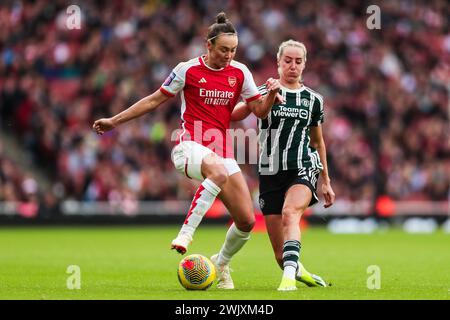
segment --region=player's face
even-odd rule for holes
[[[216,38],[214,45],[209,40],[207,44],[208,52],[208,64],[212,67],[218,69],[228,66],[235,56],[238,43],[238,39],[236,35],[223,34]]]
[[[302,73],[305,67],[304,51],[301,48],[289,46],[283,49],[283,53],[280,58],[278,62],[280,77],[285,81],[289,83],[297,83],[300,81]]]

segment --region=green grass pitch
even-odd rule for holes
[[[299,290],[292,292],[276,292],[282,272],[276,265],[267,235],[263,233],[253,233],[250,241],[235,257],[232,263],[233,277],[237,289],[230,291],[221,291],[213,287],[206,291],[187,291],[178,283],[176,272],[181,256],[168,248],[178,230],[178,226],[145,226],[141,227],[48,227],[32,228],[0,227],[0,299],[119,299],[184,300],[219,299],[224,300],[277,299],[341,299],[450,299],[450,235],[439,232],[427,235],[411,235],[399,230],[390,230],[369,235],[335,235],[322,228],[309,228],[303,233],[301,259],[307,269],[322,276],[332,286],[325,288],[309,288],[299,283]],[[214,227],[203,225],[198,230],[189,252],[210,256],[219,250],[226,232],[226,226]],[[81,289],[69,290],[66,283],[71,274],[66,272],[69,265],[78,265],[81,271]],[[368,289],[367,280],[372,274],[366,270],[371,264],[380,267],[381,289]]]

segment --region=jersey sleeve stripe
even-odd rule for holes
[[[256,100],[260,98],[261,96],[261,94],[258,94],[248,99],[246,99],[246,103],[248,103]]]
[[[266,88],[266,85],[265,84],[258,87],[258,89],[259,93],[263,96],[267,94],[268,92]]]
[[[162,93],[166,95],[166,96],[173,97],[176,95],[172,93],[162,87],[161,86],[159,90],[162,92]]]

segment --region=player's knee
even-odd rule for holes
[[[285,206],[282,211],[282,218],[283,226],[288,226],[294,224],[296,224],[300,219],[302,215],[304,210],[291,206]]]
[[[208,178],[214,182],[216,184],[220,186],[226,183],[228,178],[228,173],[225,167],[221,165],[218,165],[214,167],[214,169],[207,175],[207,179]]]
[[[250,218],[246,220],[238,223],[235,222],[237,228],[240,230],[244,232],[250,232],[253,228],[255,224],[255,220],[254,218]]]
[[[304,211],[304,208],[297,207],[293,206],[285,206],[284,208],[283,206],[282,213],[283,217],[291,218],[292,217],[297,217],[302,215]]]

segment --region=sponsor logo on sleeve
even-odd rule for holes
[[[172,71],[171,73],[166,79],[163,85],[164,86],[169,86],[172,82],[173,80],[176,76],[176,74]]]

